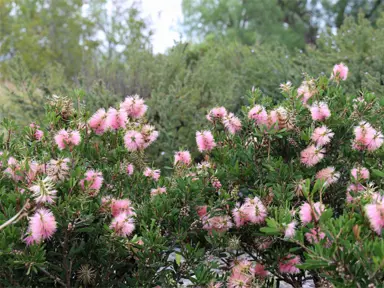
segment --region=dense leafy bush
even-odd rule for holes
[[[214,108],[206,115],[206,129],[195,133],[197,148],[201,152],[197,165],[187,150],[175,152],[173,167],[153,167],[145,153],[160,134],[143,118],[148,108],[138,96],[127,97],[117,108],[99,109],[91,116],[82,104],[80,92],[74,93],[73,99],[54,96],[46,105],[46,113],[43,120],[23,128],[8,120],[3,121],[0,190],[0,280],[3,286],[26,287],[85,287],[173,287],[182,283],[195,287],[250,287],[251,283],[267,287],[279,280],[300,288],[305,279],[312,278],[317,284],[328,280],[337,287],[380,287],[384,277],[382,267],[384,248],[381,232],[384,227],[382,191],[383,185],[383,143],[382,126],[383,100],[368,92],[349,94],[344,89],[344,81],[349,75],[346,67],[342,64],[335,66],[332,77],[306,78],[297,90],[289,82],[280,86],[284,100],[277,108],[271,99],[255,88],[248,93],[249,105],[242,108],[238,117],[221,107]]]

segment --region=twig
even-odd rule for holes
[[[46,270],[45,269],[38,266],[37,267],[38,269],[46,275],[62,286],[65,287],[66,287],[65,283],[58,277],[51,274]]]
[[[0,231],[6,227],[10,225],[19,220],[18,217],[23,217],[27,215],[26,213],[24,214],[22,214],[25,210],[28,205],[29,207],[29,199],[27,199],[26,203],[24,205],[21,209],[20,211],[7,221],[0,226]]]

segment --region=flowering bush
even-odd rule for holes
[[[86,286],[113,287],[172,287],[180,285],[199,287],[250,287],[254,285],[269,287],[280,280],[299,288],[309,278],[318,284],[327,281],[338,287],[374,287],[384,281],[384,243],[381,236],[384,225],[383,170],[383,136],[381,130],[384,101],[367,91],[348,96],[343,89],[343,81],[348,81],[348,68],[342,64],[335,66],[331,76],[314,79],[307,77],[297,90],[290,83],[282,84],[281,89],[286,100],[274,107],[271,99],[254,90],[249,93],[250,106],[242,108],[240,115],[236,116],[221,106],[208,111],[206,127],[196,133],[196,145],[201,154],[200,159],[193,159],[186,147],[175,152],[172,167],[153,167],[144,152],[160,135],[145,119],[147,107],[139,96],[128,97],[118,107],[98,110],[91,117],[80,103],[68,105],[68,99],[55,97],[47,104],[45,121],[21,129],[9,121],[3,121],[0,190],[0,283],[5,286],[73,287]]]

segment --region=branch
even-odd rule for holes
[[[66,287],[65,283],[58,277],[51,274],[46,270],[45,269],[38,266],[37,267],[38,269],[50,278],[52,279],[59,284],[64,287]]]
[[[22,218],[23,217],[27,215],[26,213],[24,214],[22,214],[26,209],[27,206],[29,206],[29,200],[28,198],[26,202],[19,212],[7,221],[0,226],[0,231],[6,227],[16,222]],[[20,219],[17,218],[21,217],[20,218]]]

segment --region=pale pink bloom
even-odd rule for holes
[[[320,240],[324,239],[326,235],[325,234],[324,232],[321,232],[319,228],[312,228],[314,229],[310,229],[310,231],[306,233],[305,232],[305,236],[308,242],[312,244],[315,244],[320,242]]]
[[[313,221],[318,221],[321,215],[324,211],[325,210],[325,206],[319,202],[314,203],[313,206],[313,210],[309,203],[305,202],[301,207],[299,212],[300,218],[304,226],[305,225]]]
[[[55,182],[62,181],[66,179],[69,175],[70,169],[70,159],[66,158],[62,159],[54,160],[56,159],[51,159],[46,166],[46,174]]]
[[[264,107],[260,105],[255,105],[248,113],[248,118],[251,119],[255,120],[256,124],[259,125],[266,125],[268,122],[268,115]]]
[[[130,130],[128,131],[127,131],[124,137],[124,140],[125,146],[128,151],[132,152],[143,149],[145,143],[142,134],[134,130]]]
[[[178,163],[186,165],[190,165],[191,161],[191,155],[189,151],[178,151],[180,152],[175,152],[174,161],[174,165],[177,165]]]
[[[158,195],[162,194],[166,194],[166,187],[159,187],[155,189],[151,189],[151,195],[152,197]]]
[[[373,230],[379,235],[381,235],[381,232],[384,227],[384,203],[380,203],[376,204],[369,204],[365,206],[366,216],[367,214],[368,219]]]
[[[130,163],[128,163],[127,168],[127,173],[128,175],[132,175],[134,171],[134,165]]]
[[[234,113],[229,113],[225,118],[224,116],[223,122],[224,126],[229,133],[233,135],[240,131],[242,127],[240,119],[233,114]]]
[[[254,274],[259,277],[262,278],[264,278],[268,276],[269,272],[266,270],[265,269],[264,265],[260,264],[261,263],[256,263],[256,264],[253,269],[254,270],[253,273]]]
[[[122,213],[124,213],[129,216],[135,215],[131,202],[129,199],[121,199],[117,200],[115,199],[111,199],[111,215],[115,217]]]
[[[253,269],[251,269],[252,263],[248,260],[244,259],[239,261],[232,267],[232,274],[243,273],[243,274],[247,274],[251,275],[251,274],[253,271]]]
[[[351,170],[351,175],[353,176],[354,180],[358,181],[364,179],[369,179],[370,174],[368,169],[364,167],[360,167],[354,168]]]
[[[104,133],[108,128],[107,114],[104,108],[100,108],[102,109],[97,110],[89,120],[88,123],[91,128],[96,134],[100,135]]]
[[[317,179],[325,181],[324,185],[330,185],[337,182],[340,177],[340,173],[336,172],[334,167],[327,167],[317,172],[316,176],[316,180]]]
[[[311,97],[316,93],[315,85],[313,80],[309,80],[311,81],[303,81],[302,83],[297,90],[297,94],[300,99],[301,96],[303,104],[306,104]]]
[[[358,192],[364,191],[365,189],[365,187],[359,183],[357,184],[350,184],[347,189],[346,200],[349,203],[353,202],[355,196],[357,196]],[[352,195],[351,193],[352,191]]]
[[[227,115],[227,111],[226,111],[225,107],[216,107],[209,111],[209,112],[206,116],[206,117],[210,122],[214,122],[216,120],[223,120],[223,118]]]
[[[294,265],[302,264],[301,263],[300,257],[296,255],[289,254],[283,258],[279,263],[279,272],[283,274],[287,273],[290,274],[297,274],[301,271]]]
[[[125,98],[124,102],[121,103],[120,106],[122,108],[127,112],[128,116],[136,119],[139,118],[143,117],[145,113],[147,110],[147,105],[144,104],[144,100],[142,99],[137,95],[133,96],[129,96]]]
[[[34,136],[37,141],[40,141],[44,135],[44,132],[42,130],[36,129],[35,133],[34,131]]]
[[[301,163],[309,167],[311,167],[315,165],[321,161],[324,157],[325,149],[320,147],[320,146],[311,145],[302,151],[301,152]]]
[[[212,282],[208,284],[207,288],[220,288],[224,287],[221,285],[223,284],[219,282],[213,283],[215,282]],[[161,288],[160,286],[159,288]]]
[[[216,216],[205,219],[203,227],[203,229],[209,231],[210,233],[213,231],[220,232],[224,232],[229,230],[233,225],[233,224],[230,217],[228,216]]]
[[[241,207],[237,207],[232,210],[232,213],[236,227],[240,227],[247,223],[248,221],[247,213],[246,215],[245,212],[242,211]]]
[[[217,190],[219,190],[222,186],[221,182],[215,177],[211,179],[211,183],[213,187]]]
[[[69,129],[69,131],[62,129],[55,135],[54,139],[59,149],[62,150],[66,148],[67,147],[71,148],[80,144],[81,138],[79,131],[75,130],[71,131]]]
[[[201,219],[207,215],[208,214],[207,209],[208,211],[208,206],[206,205],[202,206],[200,206],[196,207],[196,209],[197,213],[200,218]]]
[[[21,167],[17,160],[13,157],[10,157],[8,160],[8,166],[4,171],[4,173],[9,175],[9,177],[13,179],[15,182],[20,181],[23,179]]]
[[[342,63],[338,64],[336,64],[333,68],[333,72],[331,76],[332,79],[341,80],[346,80],[348,75],[348,67]]]
[[[268,117],[267,124],[266,124],[268,128],[273,128],[271,127],[278,128],[279,128],[278,123],[279,123],[279,119],[278,114],[276,110],[273,110],[269,112]]]
[[[259,224],[263,223],[267,215],[267,211],[265,207],[259,198],[257,196],[252,199],[253,198],[247,198],[245,199],[245,203],[237,210],[239,211],[234,210],[240,214],[235,213],[234,217],[239,224],[243,224],[247,222],[250,222],[254,224]]]
[[[243,288],[250,287],[251,283],[253,278],[252,275],[241,273],[232,273],[228,280],[227,287],[228,288]]]
[[[377,131],[373,137],[373,138],[367,145],[367,149],[370,151],[374,151],[378,149],[383,145],[384,141],[384,137],[382,133]]]
[[[315,121],[323,121],[331,116],[331,113],[329,109],[327,104],[324,102],[316,102],[308,109],[310,109],[312,118]]]
[[[29,222],[29,228],[28,228],[30,235],[33,238],[26,239],[27,243],[39,243],[43,240],[51,238],[57,229],[57,224],[55,218],[53,214],[49,209],[41,208],[36,211],[34,215],[30,217]]]
[[[43,168],[41,164],[40,166],[36,161],[32,161],[28,163],[29,170],[27,171],[26,180],[28,180],[29,183],[35,181],[38,175],[42,173],[43,172]]]
[[[112,130],[117,130],[121,128],[124,128],[126,124],[128,116],[126,111],[123,109],[116,110],[115,108],[109,108],[108,112],[107,113],[107,120],[106,118],[107,123],[107,127]]]
[[[197,132],[196,133],[196,140],[198,148],[199,151],[201,152],[208,151],[208,152],[212,150],[216,145],[214,138],[211,132],[209,131],[199,131]]]
[[[144,144],[143,147],[146,148],[154,142],[158,138],[159,134],[159,132],[155,130],[155,127],[150,125],[144,125],[142,128],[141,134],[142,134],[144,140]]]
[[[284,237],[287,238],[291,238],[295,236],[295,231],[296,233],[295,228],[297,223],[295,222],[297,221],[293,221],[287,225],[285,229],[285,233]]]
[[[322,146],[327,145],[331,140],[333,138],[334,134],[332,131],[325,126],[323,126],[316,128],[313,132],[311,138],[317,144],[315,145]]]
[[[80,181],[80,184],[83,189],[87,189],[90,193],[94,197],[99,191],[103,183],[104,178],[103,180],[102,172],[100,172],[92,170],[88,170],[85,174],[85,178]]]
[[[126,237],[127,236],[131,235],[135,228],[134,219],[125,213],[120,213],[120,214],[113,218],[112,222],[111,223],[110,228],[114,230],[114,231],[117,235]]]
[[[55,198],[56,198],[57,190],[54,189],[54,184],[51,178],[47,177],[42,180],[37,181],[33,186],[29,187],[29,190],[33,192],[33,196],[35,199],[36,203],[45,203],[45,202],[49,203],[53,203]]]
[[[160,177],[161,171],[159,170],[152,170],[151,168],[147,167],[146,167],[143,173],[144,175],[144,176],[153,178],[153,180],[158,181]]]

